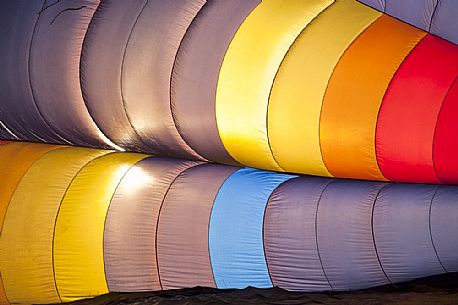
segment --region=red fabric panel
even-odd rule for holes
[[[10,143],[8,141],[0,140],[0,145]]]
[[[437,175],[439,179],[442,183],[454,184],[458,184],[458,103],[458,81],[456,77],[454,84],[449,91],[441,109],[436,128],[436,131],[434,139],[434,163]]]
[[[376,137],[377,161],[384,176],[392,181],[440,183],[434,168],[433,155],[433,142],[435,129],[439,113],[445,97],[457,74],[458,68],[458,46],[450,43],[433,35],[427,35],[412,51],[400,67],[392,80],[384,98],[379,114]]]

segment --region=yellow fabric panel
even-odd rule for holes
[[[302,30],[322,11],[334,1],[330,0],[264,0],[255,8],[242,24],[232,41],[224,58],[219,77],[216,98],[216,112],[218,129],[224,145],[231,156],[241,163],[246,165],[264,169],[281,170],[273,157],[269,146],[267,134],[267,113],[269,96],[275,75],[286,53]]]
[[[0,148],[0,233],[2,230],[5,214],[7,210],[10,199],[23,175],[34,162],[49,151],[59,148],[59,146],[53,145],[15,142],[13,142],[6,145],[1,145]],[[0,277],[2,281],[0,281],[0,304],[8,304],[3,285],[2,269],[0,265]],[[1,257],[5,248],[1,245],[2,241],[0,237],[0,257]]]
[[[323,159],[330,173],[337,177],[380,180],[386,180],[381,173],[376,159],[375,142],[376,125],[379,111],[384,95],[394,74],[407,55],[427,33],[387,15],[382,15],[356,39],[352,45],[346,51],[337,65],[330,80],[324,97],[320,122],[320,143]]]
[[[128,153],[112,153],[96,159],[85,166],[75,178],[64,197],[56,222],[54,244],[54,265],[57,289],[62,301],[66,302],[107,293],[108,289],[105,277],[103,251],[103,242],[104,224],[110,201],[119,182],[131,166],[148,155]]]
[[[330,176],[322,158],[320,146],[319,129],[321,106],[328,82],[337,63],[344,52],[356,37],[382,14],[354,0],[335,0],[337,1],[320,14],[300,35],[286,56],[276,76],[269,103],[268,120],[268,136],[272,151],[276,161],[285,171],[324,176]]]
[[[3,280],[7,297],[11,303],[55,303],[60,302],[55,285],[52,253],[54,228],[55,220],[63,197],[68,186],[81,168],[95,158],[107,153],[106,151],[83,148],[62,148],[48,153],[39,159],[31,166],[18,185],[9,205],[4,224],[2,235],[2,251],[0,260]]]

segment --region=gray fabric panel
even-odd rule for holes
[[[377,195],[384,184],[372,182],[345,180],[337,180],[328,186],[324,191],[317,210],[317,243],[324,270],[333,290],[343,290],[367,288],[367,287],[388,284],[389,282],[384,273],[378,260],[372,234],[371,221],[372,209]]]
[[[188,168],[197,164],[196,162],[171,160],[158,157],[150,157],[139,162],[131,168],[121,181],[112,199],[106,219],[104,238],[104,255],[106,279],[110,291],[121,292],[151,290],[159,290],[160,286],[157,267],[155,238],[159,212],[164,198],[172,182],[180,173]]]
[[[213,277],[208,248],[208,228],[213,202],[221,186],[229,175],[235,172],[237,168],[219,165],[206,164],[191,168],[182,173],[173,183],[166,197],[160,214],[157,235],[157,252],[159,272],[161,283],[163,289],[175,289],[199,286],[210,287],[216,287]]]
[[[40,14],[32,41],[30,57],[30,74],[35,100],[46,121],[63,137],[75,145],[89,146],[108,147],[103,141],[98,129],[89,114],[83,100],[80,86],[79,71],[81,51],[84,38],[88,25],[99,3],[99,0],[68,0],[66,1],[58,1],[51,5]]]
[[[124,54],[129,36],[136,20],[147,0],[118,1],[114,0],[103,0],[97,9],[87,31],[83,46],[81,62],[81,82],[84,99],[91,115],[100,128],[112,141],[120,146],[129,150],[148,152],[147,146],[143,145],[128,119],[123,105],[121,87],[121,70]]]
[[[133,126],[143,140],[149,147],[152,153],[163,155],[196,159],[200,157],[182,139],[177,130],[171,113],[170,86],[173,66],[179,46],[191,22],[206,0],[177,0],[173,1],[149,0],[141,13],[133,30],[127,46],[122,73],[122,88],[124,96],[124,101],[127,113]]]
[[[264,224],[264,240],[265,252],[270,275],[274,286],[293,291],[318,291],[331,290],[328,282],[323,272],[317,250],[315,224],[316,209],[322,193],[327,185],[334,180],[323,178],[303,177],[290,180],[280,185],[272,194],[267,205]]]
[[[385,9],[385,0],[358,0],[358,1],[374,8],[378,10],[383,12]]]
[[[35,104],[29,81],[29,51],[35,25],[43,8],[45,1],[41,0],[1,0],[0,5],[0,39],[1,43],[0,54],[0,138],[7,139],[15,139],[11,136],[11,132],[21,140],[32,141],[44,141],[52,143],[65,143],[44,121]]]
[[[192,23],[183,40],[177,55],[172,76],[172,88],[171,93],[173,114],[178,131],[190,146],[201,155],[210,160],[228,164],[236,164],[224,148],[217,129],[215,110],[216,89],[220,69],[227,49],[235,33],[248,14],[256,7],[260,0],[208,0]]]
[[[390,184],[381,191],[377,199],[374,209],[373,222],[374,238],[381,263],[387,275],[392,282],[399,282],[432,275],[444,272],[436,256],[431,240],[429,225],[429,212],[431,201],[437,187],[432,185],[396,184]]]
[[[390,15],[424,30],[428,32],[431,22],[433,13],[437,4],[438,0],[386,0],[386,5],[385,12]]]
[[[431,207],[431,234],[437,254],[444,268],[449,272],[458,272],[458,191],[458,187],[439,187],[439,188],[434,197]]]
[[[435,34],[456,44],[458,44],[458,0],[440,0],[432,19],[431,28],[431,33]]]

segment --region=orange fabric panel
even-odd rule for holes
[[[325,164],[333,176],[363,179],[385,180],[377,164],[375,145],[375,135],[378,113],[385,93],[394,74],[407,55],[427,33],[386,15],[383,15],[361,34],[346,51],[337,65],[330,80],[324,97],[320,121],[320,145]]]
[[[0,233],[3,227],[3,224],[9,202],[15,190],[23,175],[36,160],[49,151],[57,148],[60,146],[53,145],[29,143],[13,142],[6,145],[1,145],[0,148],[0,226]],[[2,280],[0,283],[0,304],[9,304],[5,293]]]

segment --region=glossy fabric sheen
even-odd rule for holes
[[[3,250],[0,255],[2,278],[5,284],[6,295],[11,303],[56,303],[60,302],[54,280],[53,257],[53,236],[55,220],[63,197],[72,180],[81,168],[96,157],[107,153],[103,151],[81,148],[61,148],[49,152],[33,163],[19,183],[9,205],[2,232],[2,245]]]
[[[322,291],[331,289],[322,267],[316,243],[316,214],[317,206],[324,190],[333,180],[321,178],[307,178],[302,177],[289,180],[275,189],[270,197],[266,208],[264,224],[264,244],[267,263],[273,285],[287,290],[298,291]]]
[[[108,292],[104,269],[103,242],[105,219],[111,199],[119,182],[132,165],[146,157],[146,155],[127,153],[111,153],[94,160],[84,167],[77,175],[68,189],[61,204],[55,227],[54,244],[54,264],[56,284],[60,298],[64,302],[97,295]]]
[[[216,89],[220,70],[226,52],[236,32],[249,13],[259,4],[261,0],[208,0],[194,19],[183,38],[174,63],[171,86],[171,102],[172,112],[177,129],[183,138],[194,150],[207,159],[226,164],[236,164],[225,149],[220,138],[217,127],[215,112]]]
[[[112,198],[106,219],[104,238],[104,249],[105,271],[109,291],[138,291],[157,290],[161,289],[158,272],[156,253],[156,241],[158,217],[165,197],[172,183],[181,172],[197,164],[197,162],[172,160],[159,157],[150,157],[139,162],[129,170],[119,184]]]
[[[188,169],[180,174],[171,186],[164,200],[159,219],[157,231],[157,253],[159,272],[162,289],[175,289],[198,286],[207,287],[216,287],[211,266],[208,241],[210,216],[215,198],[224,181],[238,168],[211,164],[204,164]]]
[[[443,38],[448,40],[453,43],[458,44],[458,23],[456,22],[458,9],[458,1],[452,0],[440,0],[435,10],[434,16],[432,20],[430,29],[431,33],[439,36]]]
[[[216,98],[216,114],[219,133],[226,149],[233,158],[243,164],[254,167],[273,170],[281,170],[273,156],[268,143],[266,120],[269,96],[276,73],[286,53],[302,30],[321,12],[334,1],[328,0],[312,0],[308,1],[298,0],[283,1],[279,0],[266,0],[257,6],[240,27],[231,43],[225,56],[219,77]]]
[[[433,151],[434,139],[439,113],[446,97],[458,73],[458,46],[448,43],[444,40],[432,35],[428,34],[412,51],[395,74],[385,95],[378,118],[376,140],[377,161],[384,176],[391,181],[412,181],[432,183],[441,183],[434,168]],[[456,134],[447,129],[444,134],[450,143],[454,143]]]
[[[268,136],[273,155],[278,163],[285,171],[324,176],[330,176],[322,159],[319,134],[320,116],[323,99],[327,85],[337,63],[344,52],[360,33],[382,14],[353,0],[340,0],[335,2],[327,8],[310,23],[299,36],[285,57],[277,73],[269,100],[268,123]]]
[[[320,144],[325,165],[333,176],[363,179],[369,179],[384,180],[377,163],[375,148],[375,137],[378,112],[385,92],[394,74],[404,59],[426,33],[386,15],[383,15],[362,33],[345,52],[336,67],[328,85],[324,99],[320,121]]]
[[[282,183],[294,177],[290,175],[280,174],[250,169],[240,169],[228,178],[219,191],[214,203],[210,221],[209,238],[209,248],[212,267],[217,288],[245,288],[252,285],[262,288],[268,288],[272,286],[266,263],[263,244],[263,225],[265,208],[269,197],[274,189]],[[232,192],[235,188],[238,192]]]
[[[132,125],[142,139],[148,145],[149,153],[193,159],[200,158],[185,142],[177,131],[172,115],[170,90],[173,65],[181,42],[190,24],[204,4],[206,0],[177,0],[173,1],[149,0],[142,10],[130,35],[125,52],[122,70],[122,87],[125,109]]]

